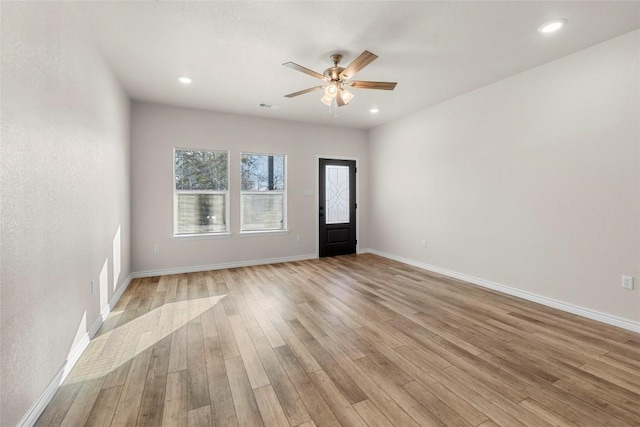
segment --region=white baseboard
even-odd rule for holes
[[[508,286],[434,266],[414,260],[387,253],[373,249],[370,249],[370,253],[377,255],[433,272],[457,279],[513,296],[554,308],[577,315],[621,328],[640,333],[640,322],[636,322],[593,310],[524,291]]]
[[[190,273],[231,268],[245,267],[259,265],[271,264],[289,262],[308,260],[317,258],[316,253],[296,256],[275,258],[224,263],[175,268],[144,271],[132,273],[132,277],[137,278],[152,277],[176,274]]]
[[[89,339],[93,339],[93,338],[113,309],[131,282],[133,278],[133,274],[129,274],[123,283],[114,294],[109,302],[92,325],[88,332]]]
[[[48,404],[50,403],[58,388],[64,379],[64,371],[66,370],[67,360],[63,365],[54,376],[54,377],[41,394],[18,423],[16,427],[30,427],[34,425]]]
[[[113,296],[111,300],[86,333],[74,347],[70,351],[62,367],[56,373],[53,378],[38,398],[32,405],[17,425],[19,427],[30,427],[34,425],[54,396],[56,392],[89,344],[91,340],[100,328],[113,307],[114,307],[134,277],[130,274]]]

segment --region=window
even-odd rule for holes
[[[285,155],[248,154],[244,152],[241,156],[241,231],[257,231],[284,230],[286,226],[285,159]]]
[[[191,235],[221,233],[228,232],[228,152],[176,148],[174,159],[174,235]]]
[[[349,188],[349,166],[331,165],[325,165],[325,171],[326,215],[325,224],[341,224],[350,222],[350,212],[349,205],[350,201]]]

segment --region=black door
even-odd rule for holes
[[[319,256],[323,257],[350,254],[356,253],[356,162],[351,160],[319,159]]]

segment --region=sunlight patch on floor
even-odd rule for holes
[[[226,295],[215,296],[163,304],[163,305],[112,330],[97,336],[89,345],[65,381],[67,385],[101,377],[107,375],[182,327],[219,303]],[[113,313],[105,323],[113,316],[121,313]]]

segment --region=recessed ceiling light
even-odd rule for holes
[[[192,79],[191,79],[187,77],[181,77],[178,79],[181,83],[186,84],[188,84],[192,83]]]
[[[557,20],[545,23],[538,28],[538,32],[542,33],[543,34],[547,34],[552,33],[557,31],[564,26],[567,22],[567,21],[563,19],[561,20]]]
[[[369,111],[369,112],[374,114],[379,112],[379,109],[377,108],[371,108]]]

